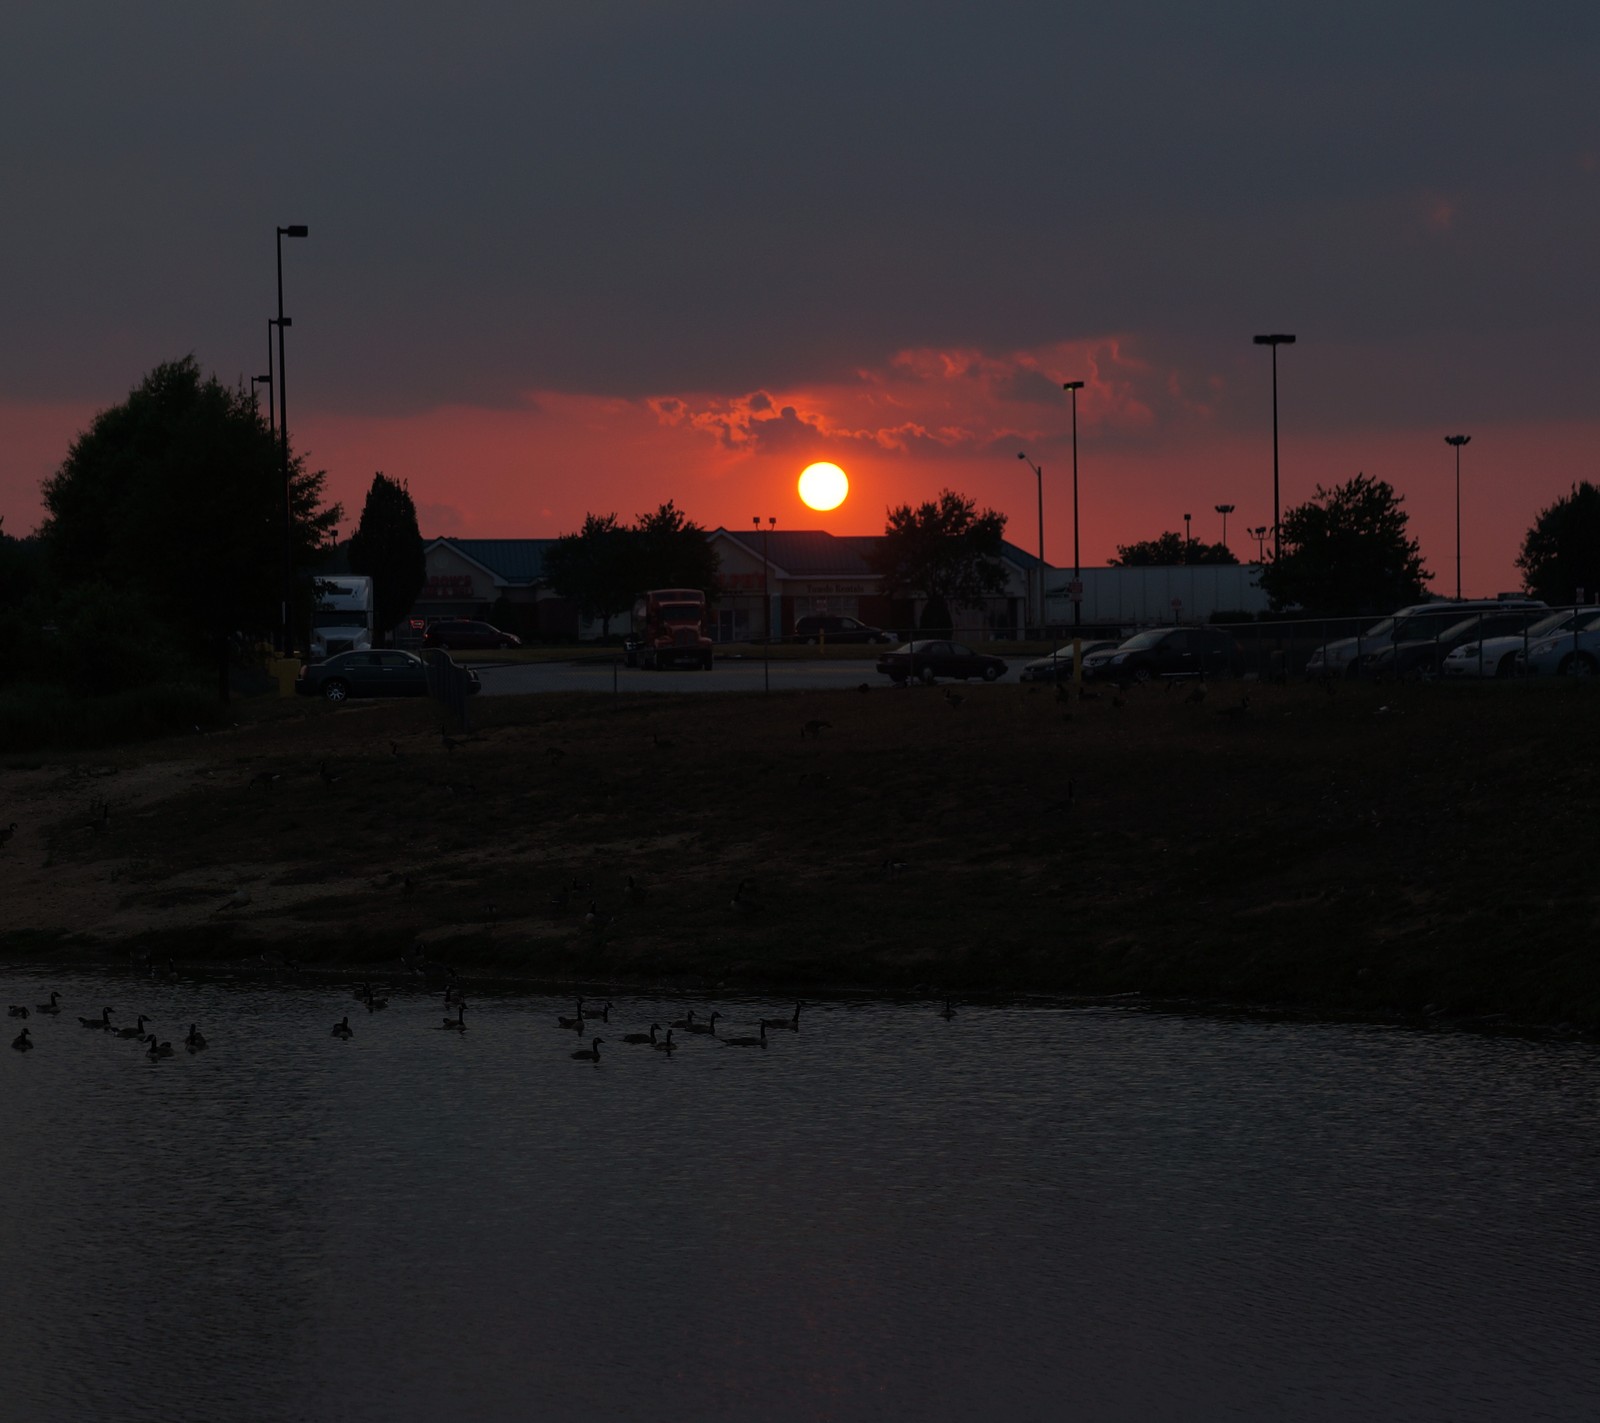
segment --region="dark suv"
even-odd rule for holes
[[[1220,629],[1209,627],[1178,627],[1147,630],[1114,647],[1084,657],[1084,679],[1112,680],[1124,683],[1236,673],[1243,667],[1243,653],[1233,636]]]
[[[854,644],[877,643],[893,644],[896,640],[894,635],[881,629],[863,624],[853,617],[830,615],[806,615],[796,621],[794,633],[796,641],[809,644],[826,643]]]
[[[521,640],[514,635],[500,630],[485,622],[466,619],[452,618],[437,620],[428,625],[424,635],[424,645],[431,648],[458,649],[500,649],[521,647]]]

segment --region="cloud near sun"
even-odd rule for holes
[[[902,351],[882,368],[857,370],[853,379],[786,393],[759,390],[735,396],[667,395],[647,401],[660,424],[709,437],[729,451],[746,454],[800,452],[823,445],[926,455],[984,450],[1061,425],[1062,379],[1079,377],[1088,381],[1079,401],[1079,417],[1084,426],[1131,436],[1173,419],[1208,421],[1220,383],[1216,378],[1196,380],[1180,370],[1133,355],[1125,338],[1000,354],[973,349],[920,348]]]

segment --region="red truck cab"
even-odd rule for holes
[[[706,631],[707,597],[698,589],[659,589],[646,592],[636,601],[633,611],[633,634],[628,651],[628,662],[652,670],[676,666],[700,667],[709,671],[713,663],[713,644]]]

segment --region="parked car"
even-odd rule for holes
[[[362,650],[337,654],[322,662],[303,665],[297,674],[295,688],[298,695],[320,696],[335,704],[357,697],[421,696],[428,695],[427,667],[423,660],[411,653],[397,650]],[[469,669],[460,669],[468,679],[469,692],[475,694],[482,689],[476,674]]]
[[[1446,656],[1457,647],[1486,635],[1507,635],[1519,631],[1537,618],[1543,609],[1534,607],[1501,608],[1494,610],[1482,610],[1443,627],[1422,628],[1418,636],[1393,641],[1375,651],[1363,662],[1363,674],[1376,678],[1428,677],[1437,674]]]
[[[878,643],[893,644],[896,639],[894,634],[862,623],[853,617],[830,615],[808,615],[797,619],[794,629],[795,640],[809,644],[827,643],[856,644]]]
[[[911,676],[930,683],[939,677],[966,679],[976,676],[992,682],[1005,674],[1009,665],[1000,657],[976,652],[962,644],[945,640],[915,640],[879,655],[875,668],[898,684],[905,684]]]
[[[1069,643],[1050,654],[1027,663],[1019,673],[1021,681],[1047,681],[1067,680],[1072,677],[1074,665],[1074,647]],[[1096,652],[1113,649],[1120,645],[1117,639],[1082,640],[1081,651],[1085,658]]]
[[[1459,645],[1443,660],[1442,673],[1448,679],[1513,677],[1518,673],[1517,658],[1534,644],[1563,632],[1570,633],[1575,625],[1581,629],[1600,626],[1600,610],[1589,607],[1554,612],[1516,633],[1492,637],[1475,637]]]
[[[1120,681],[1124,683],[1236,673],[1243,671],[1243,650],[1228,632],[1215,627],[1172,627],[1146,630],[1110,649],[1103,649],[1084,658],[1084,678]]]
[[[506,649],[520,647],[523,643],[516,635],[505,632],[485,622],[467,619],[450,618],[436,620],[428,625],[423,640],[426,647],[448,649]]]
[[[1592,677],[1600,673],[1600,626],[1591,624],[1586,628],[1543,638],[1528,647],[1526,654],[1518,653],[1518,671],[1528,675],[1546,676],[1551,675]]]
[[[1367,662],[1386,645],[1429,637],[1472,613],[1497,611],[1509,608],[1547,609],[1546,603],[1527,599],[1484,599],[1439,601],[1407,606],[1374,623],[1358,636],[1332,640],[1313,650],[1306,668],[1307,678],[1354,677],[1363,675]]]

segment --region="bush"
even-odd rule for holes
[[[0,745],[10,751],[29,751],[47,748],[92,748],[180,733],[217,725],[225,710],[212,689],[188,683],[156,683],[99,696],[81,696],[62,686],[33,683],[13,686],[0,692]]]

